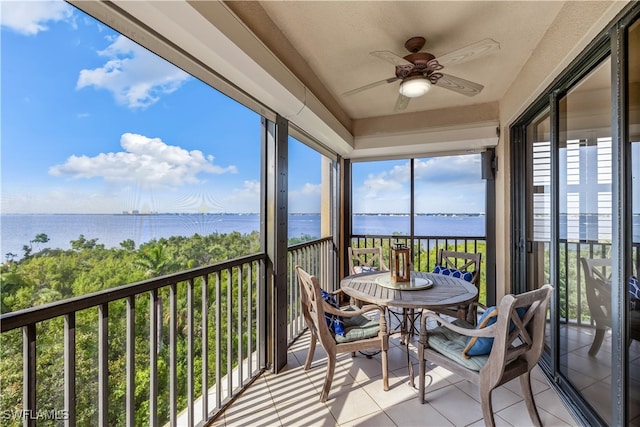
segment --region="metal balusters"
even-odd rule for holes
[[[253,325],[253,270],[251,262],[247,267],[247,338],[248,336],[247,345],[247,366],[249,377],[251,377],[253,373]]]
[[[23,327],[23,409],[28,414],[35,413],[36,409],[36,327],[35,323],[31,323]],[[23,426],[28,427],[36,425],[35,420],[29,415],[28,417],[23,417]]]
[[[266,356],[266,325],[267,321],[266,316],[266,300],[266,264],[264,259],[255,261],[259,264],[257,275],[256,273],[257,281],[257,322],[256,326],[257,338],[258,362],[260,368],[265,367],[267,363]]]
[[[44,307],[34,307],[17,312],[2,314],[1,333],[23,328],[24,378],[23,406],[27,414],[37,414],[36,383],[36,329],[46,320],[64,317],[64,341],[64,379],[64,403],[68,425],[79,425],[76,394],[88,392],[88,387],[77,388],[77,313],[84,310],[97,314],[97,380],[90,385],[97,388],[97,397],[94,401],[97,414],[96,425],[107,425],[113,421],[110,417],[110,389],[115,385],[109,375],[110,358],[120,354],[109,350],[111,340],[125,342],[123,386],[128,390],[122,400],[124,424],[132,425],[139,421],[141,408],[137,407],[136,385],[136,337],[149,335],[149,393],[146,397],[149,411],[148,424],[154,426],[167,422],[164,414],[168,412],[168,424],[196,424],[201,404],[204,423],[209,422],[254,374],[265,368],[266,360],[265,261],[264,253],[105,290],[70,300],[63,300]],[[196,401],[194,386],[198,376],[193,363],[196,347],[200,338],[195,336],[197,325],[194,289],[198,277],[202,278],[202,402]],[[149,323],[148,327],[136,328],[136,317],[141,318],[136,302],[137,296],[149,293],[149,302],[144,304]],[[124,331],[109,326],[109,315],[114,316],[116,312],[111,303],[117,301],[125,306],[126,319],[114,318],[114,322],[124,322]],[[312,250],[300,249],[304,256],[317,257],[325,244],[311,243]],[[167,384],[160,382],[166,372],[159,372],[163,355],[167,357]],[[169,296],[167,321],[162,313],[163,305],[161,294]],[[169,347],[163,349],[162,329],[168,326]],[[180,342],[183,330],[189,330],[184,354]],[[216,407],[207,400],[210,393],[215,393]],[[176,407],[183,397],[188,401],[188,407]],[[185,381],[187,396],[178,395],[184,384],[178,381]],[[34,425],[35,421],[27,418],[24,425]],[[182,363],[188,372],[183,374]],[[297,304],[297,292],[293,300]]]
[[[221,384],[222,374],[222,366],[221,368],[222,360],[221,345],[222,323],[221,321],[222,317],[222,294],[221,285],[222,279],[220,270],[216,274],[215,297],[216,301],[215,318],[216,339],[215,340],[215,366],[216,370],[215,374],[216,404],[216,409],[220,409],[222,405],[222,388]]]
[[[108,372],[108,303],[103,303],[98,306],[98,425],[101,427],[106,427],[109,425],[108,420],[108,405],[109,401]]]
[[[242,293],[243,285],[243,269],[241,265],[237,269],[238,294],[237,295],[238,300],[237,313],[237,353],[238,351],[236,362],[237,368],[238,386],[242,386],[244,383],[242,349],[243,351],[243,339],[242,341],[243,333],[243,291]]]
[[[177,424],[177,284],[173,282],[170,286],[170,317],[169,334],[170,348],[169,377],[170,375],[169,392],[170,418],[170,426],[175,427]]]
[[[201,300],[202,343],[201,363],[202,375],[201,388],[202,398],[201,400],[203,420],[208,419],[208,381],[209,337],[208,333],[209,319],[209,275],[205,275],[202,277]]]
[[[67,418],[65,421],[65,427],[71,427],[76,425],[76,348],[75,321],[76,319],[75,312],[65,315],[64,332],[64,381],[65,385],[64,398],[64,405],[67,412]]]
[[[150,292],[149,334],[150,370],[150,385],[149,408],[149,425],[152,427],[158,427],[158,420],[157,418],[158,408],[157,404],[158,400],[158,346],[159,345],[158,334],[159,329],[158,324],[161,320],[158,315],[159,305],[157,288]]]
[[[233,361],[232,350],[233,320],[233,308],[232,285],[232,268],[226,269],[227,277],[227,326],[226,330],[227,342],[226,348],[227,352],[227,395],[231,395],[233,391]]]
[[[126,425],[129,427],[135,426],[135,320],[136,316],[135,305],[135,296],[130,296],[127,298],[126,319],[126,393]]]
[[[186,309],[187,313],[187,418],[187,426],[192,427],[194,424],[194,366],[193,362],[194,356],[194,316],[193,312],[194,302],[194,282],[192,278],[187,281],[187,305]]]

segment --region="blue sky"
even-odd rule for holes
[[[485,213],[485,181],[481,179],[480,155],[469,155],[414,159],[415,201],[415,213]],[[366,213],[377,212],[410,214],[410,160],[391,160],[387,161],[353,163],[353,213]]]
[[[0,2],[2,71],[1,118],[2,213],[115,213],[132,210],[166,212],[255,212],[259,211],[260,169],[260,117],[256,114],[64,2],[11,2]],[[479,155],[416,160],[417,212],[484,212],[484,183],[480,178]],[[388,162],[356,163],[353,176],[355,212],[407,212],[409,184],[408,160]],[[290,146],[290,212],[320,212],[320,155],[295,141]]]

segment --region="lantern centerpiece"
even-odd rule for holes
[[[395,242],[390,251],[390,274],[392,283],[403,282],[409,282],[411,279],[411,273],[410,269],[411,263],[411,253],[409,247],[402,243]]]

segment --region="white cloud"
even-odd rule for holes
[[[321,184],[317,184],[305,183],[300,190],[293,190],[288,193],[290,197],[304,196],[308,196],[310,195],[319,197],[321,193]]]
[[[416,181],[422,181],[445,184],[455,182],[465,182],[477,180],[480,176],[480,155],[461,155],[459,156],[452,156],[431,158],[423,160],[419,159],[415,159],[415,177]]]
[[[369,174],[365,180],[362,186],[358,189],[358,193],[362,196],[369,198],[378,196],[380,194],[385,194],[402,190],[403,186],[403,182],[407,182],[403,178],[403,174],[399,171],[398,167],[394,167],[391,171],[384,171],[378,174]]]
[[[291,189],[288,194],[289,206],[289,213],[316,213],[320,212],[321,194],[322,184],[317,184],[306,183],[298,189]]]
[[[247,213],[256,213],[260,212],[260,195],[261,185],[260,181],[250,180],[244,180],[242,188],[236,188],[226,192],[226,195],[221,202],[221,212]]]
[[[48,23],[67,20],[73,16],[73,8],[66,3],[61,1],[0,1],[1,12],[0,15],[0,21],[1,25],[21,34],[28,35],[35,35],[42,31],[48,30]]]
[[[107,58],[107,62],[101,68],[81,70],[76,86],[78,90],[88,87],[107,90],[112,93],[117,102],[132,109],[145,108],[157,102],[161,96],[171,93],[178,89],[190,76],[186,73],[167,61],[154,54],[123,36],[119,34],[107,48],[96,53]]]
[[[52,166],[49,170],[50,174],[56,176],[65,176],[77,179],[103,178],[106,182],[117,183],[134,184],[144,188],[178,187],[185,184],[201,183],[197,176],[202,173],[213,174],[236,173],[236,166],[221,167],[213,164],[214,157],[210,155],[205,157],[201,151],[197,150],[188,151],[180,147],[168,145],[158,138],[151,138],[141,135],[126,133],[121,136],[121,146],[126,151],[114,153],[101,153],[94,157],[71,155],[64,164]]]
[[[415,212],[456,213],[472,212],[484,212],[484,183],[480,176],[480,156],[462,155],[414,160],[415,196]],[[410,161],[375,174],[369,174],[359,187],[354,190],[353,209],[355,213],[406,213],[410,211]]]

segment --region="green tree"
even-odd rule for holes
[[[135,261],[135,265],[145,270],[145,277],[154,277],[168,273],[170,266],[170,259],[167,255],[166,246],[163,244],[153,244],[151,245],[145,245],[139,253]]]
[[[135,241],[134,241],[131,239],[127,239],[120,243],[120,246],[127,251],[132,252],[130,251],[134,251],[136,246]]]

